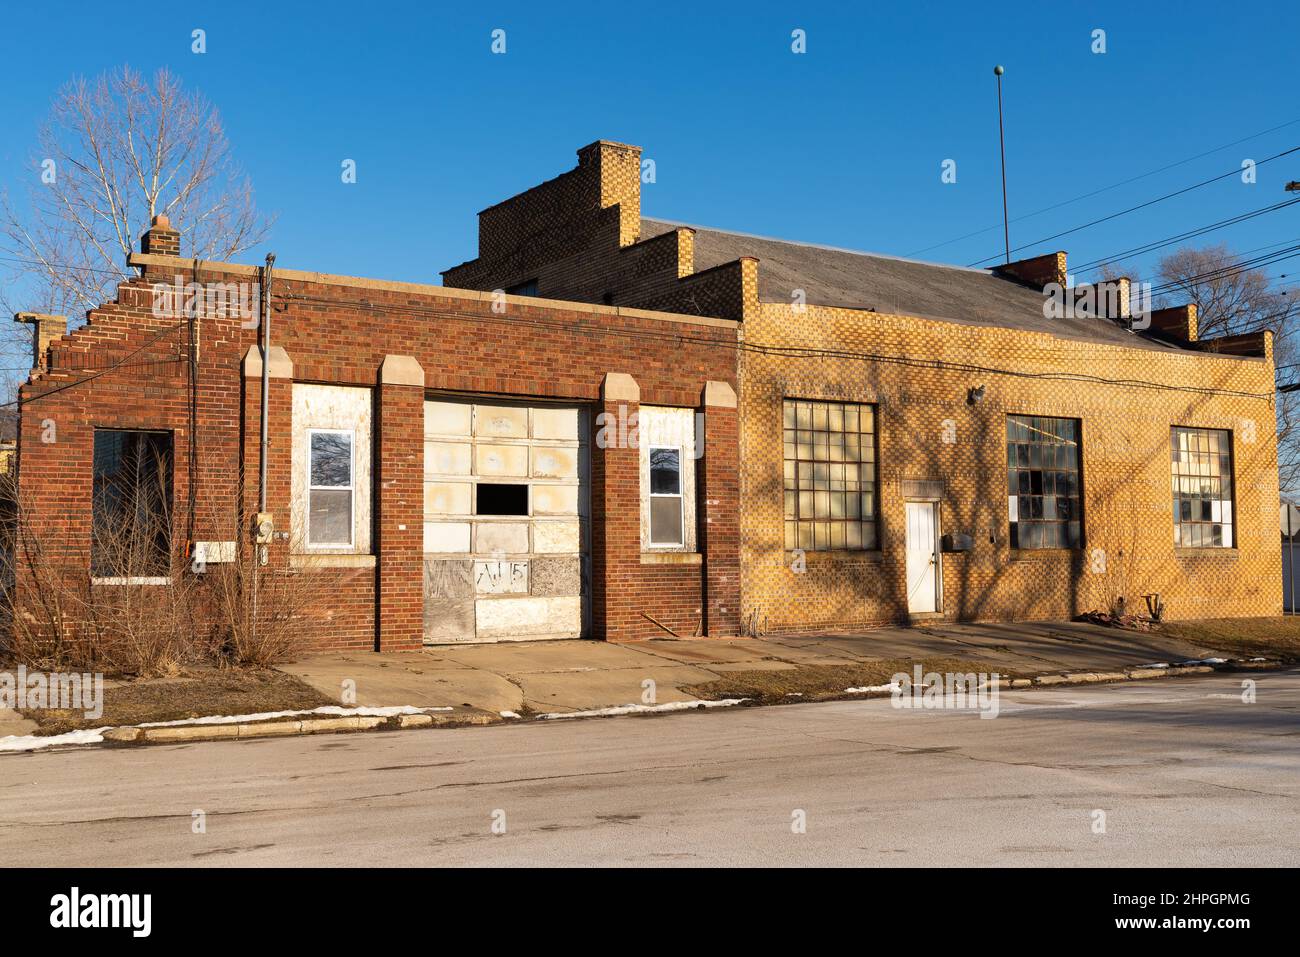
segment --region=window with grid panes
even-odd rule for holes
[[[1079,421],[1074,419],[1013,415],[1007,418],[1008,499],[1011,547],[1022,549],[1055,548],[1073,548],[1082,546]]]
[[[794,400],[786,400],[783,407],[784,425],[784,548],[810,551],[845,550],[872,550],[878,548],[875,407],[867,404]]]
[[[1172,431],[1172,481],[1175,545],[1182,547],[1233,547],[1233,491],[1230,431],[1175,427]]]

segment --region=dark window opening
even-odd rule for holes
[[[538,297],[538,283],[537,279],[531,279],[509,287],[505,290],[507,294],[525,297]]]
[[[155,577],[169,575],[171,560],[171,515],[173,451],[171,433],[115,430],[96,430],[94,434],[92,512],[92,574],[96,577]]]
[[[514,515],[525,516],[529,514],[528,507],[529,497],[527,484],[508,484],[484,483],[477,486],[476,515]]]
[[[607,291],[602,294],[602,303],[606,305],[613,305],[615,297],[613,291]]]
[[[1022,549],[1082,547],[1082,494],[1079,422],[1073,419],[1015,415],[1007,417],[1008,499],[1011,547]]]

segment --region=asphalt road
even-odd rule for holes
[[[1242,676],[1226,675],[1002,694],[1000,716],[989,721],[970,713],[894,710],[886,699],[490,727],[0,756],[0,858],[10,865],[853,865],[1300,865],[1300,671],[1258,674],[1256,703],[1240,700]],[[1096,811],[1105,811],[1105,833],[1095,833]],[[195,833],[195,811],[203,812],[204,833]],[[803,811],[805,833],[791,827]]]

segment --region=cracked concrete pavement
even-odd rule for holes
[[[981,660],[1008,673],[1037,674],[1070,671],[1110,671],[1147,663],[1206,657],[1214,651],[1154,633],[1125,631],[1076,622],[1039,622],[1035,623],[947,624],[911,628],[895,627],[848,635],[786,636],[729,640],[653,640],[616,644],[594,641],[511,642],[434,646],[418,652],[383,654],[354,652],[313,655],[280,668],[341,701],[345,681],[355,682],[356,704],[364,706],[412,705],[418,707],[470,706],[493,712],[509,711],[570,712],[641,702],[644,680],[655,681],[657,703],[696,700],[681,688],[707,682],[734,671],[791,669],[803,665],[836,665],[886,658],[962,657]]]
[[[970,713],[898,710],[882,699],[646,717],[363,735],[252,740],[134,749],[97,749],[0,757],[0,852],[11,865],[59,863],[66,866],[511,865],[1295,866],[1300,860],[1300,758],[1296,749],[1300,670],[1002,692],[999,718],[985,721]],[[206,813],[206,834],[191,831],[194,810]],[[1244,679],[1258,683],[1254,703],[1241,699]],[[795,811],[806,814],[806,834],[791,831]],[[1098,809],[1106,813],[1105,834],[1092,827]]]

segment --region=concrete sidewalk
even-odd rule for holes
[[[796,636],[727,640],[654,640],[616,644],[583,640],[434,646],[420,652],[381,654],[354,652],[310,656],[279,668],[342,702],[345,682],[354,682],[356,706],[472,707],[495,713],[504,711],[571,712],[641,702],[645,680],[655,681],[656,704],[696,700],[681,688],[713,681],[733,671],[789,670],[808,665],[848,665],[883,659],[965,658],[985,662],[990,670],[1027,675],[1073,672],[1108,672],[1156,662],[1178,662],[1212,656],[1216,651],[1155,633],[1134,632],[1074,622],[1002,624],[944,624],[922,627],[890,627],[854,635]]]

